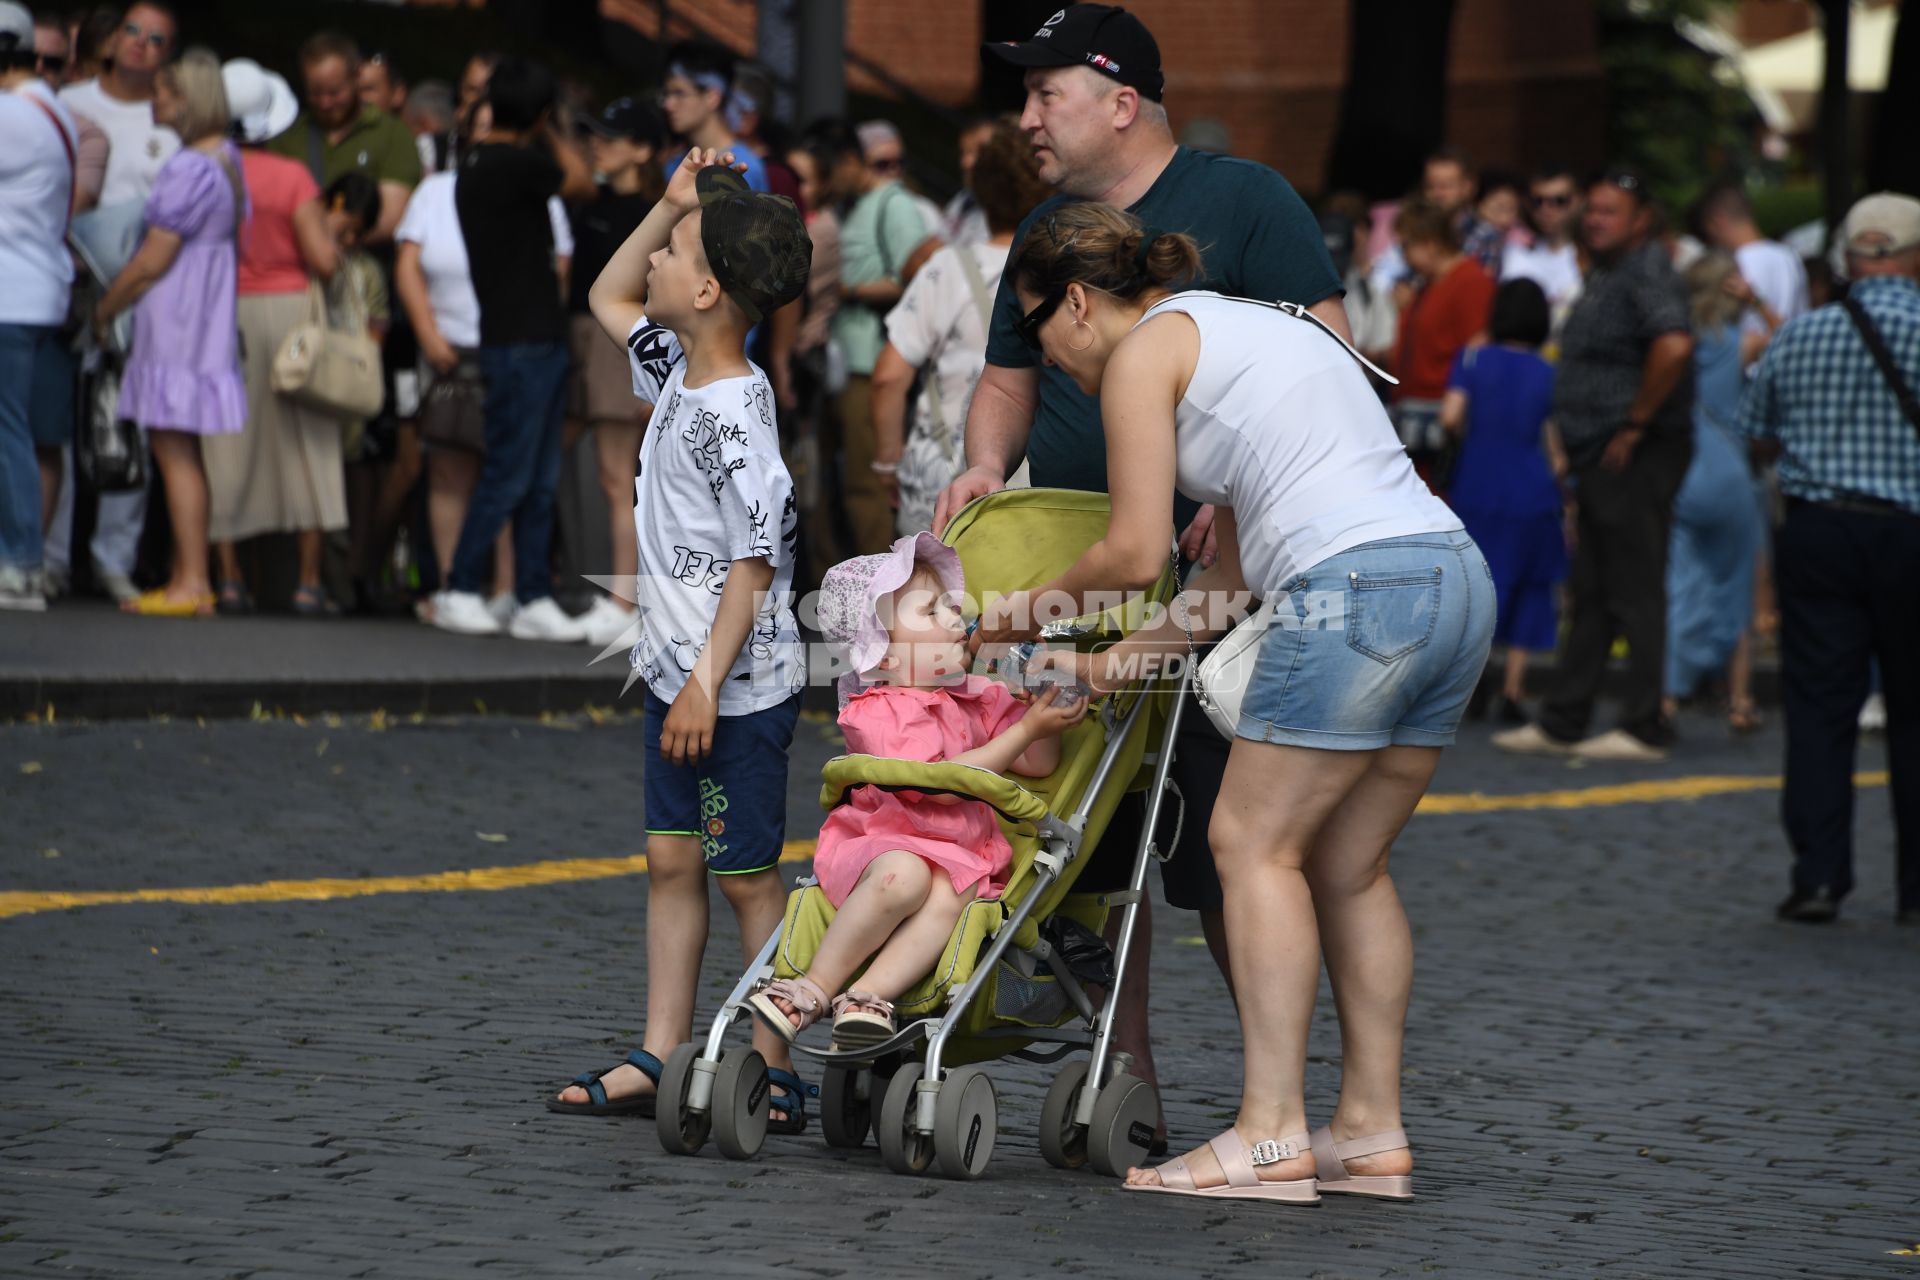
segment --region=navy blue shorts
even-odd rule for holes
[[[801,705],[797,695],[771,708],[743,716],[721,716],[716,721],[711,754],[696,765],[674,765],[660,754],[661,733],[670,705],[648,691],[644,700],[644,821],[647,834],[698,837],[707,869],[715,874],[747,874],[777,867],[784,842],[787,796],[788,756]]]

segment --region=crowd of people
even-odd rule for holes
[[[818,121],[796,134],[772,118],[773,82],[762,69],[706,41],[674,46],[660,91],[599,102],[526,59],[477,52],[456,83],[410,82],[394,58],[322,31],[300,46],[295,85],[244,56],[223,61],[183,37],[175,10],[156,1],[35,16],[8,2],[10,101],[34,106],[9,118],[5,139],[31,160],[4,199],[27,234],[14,251],[39,293],[16,319],[29,328],[33,392],[21,406],[33,463],[5,459],[17,530],[0,562],[0,604],[28,610],[87,585],[137,613],[191,618],[256,609],[250,577],[274,570],[253,540],[284,534],[293,613],[411,610],[454,633],[611,645],[634,627],[631,586],[556,602],[556,575],[630,584],[637,566],[631,510],[646,405],[634,400],[624,348],[593,324],[588,290],[691,146],[739,156],[751,187],[787,196],[806,212],[814,252],[809,293],[756,325],[750,347],[775,388],[786,451],[804,500],[808,574],[931,519],[933,498],[958,468],[960,430],[985,343],[984,312],[1018,220],[1048,194],[1024,136],[1011,122],[977,118],[960,132],[961,191],[945,209],[905,183],[903,137],[889,121]],[[555,520],[564,460],[589,433],[588,464],[608,516],[604,535]],[[104,476],[91,462],[104,437],[153,462],[133,475]],[[514,197],[548,186],[538,219]],[[76,572],[74,532],[89,543]]]
[[[553,1110],[594,1116],[648,1109],[666,1054],[689,1039],[712,872],[752,954],[780,923],[787,756],[806,673],[792,604],[797,584],[827,580],[821,629],[844,661],[842,728],[877,754],[1043,773],[1076,714],[1052,696],[1021,705],[952,675],[950,658],[1038,634],[1030,592],[1000,599],[965,629],[937,533],[970,501],[1019,482],[1110,494],[1108,534],[1045,590],[1083,601],[1157,580],[1173,541],[1196,595],[1251,593],[1272,616],[1230,742],[1193,707],[1171,763],[1187,814],[1163,878],[1168,904],[1193,911],[1240,1009],[1248,1065],[1237,1126],[1172,1164],[1129,1175],[1136,1190],[1289,1201],[1332,1190],[1404,1200],[1412,1193],[1398,1089],[1412,940],[1387,864],[1461,719],[1494,706],[1503,750],[1653,761],[1672,749],[1675,705],[1722,676],[1735,729],[1757,724],[1749,679],[1755,636],[1778,633],[1789,749],[1784,805],[1796,865],[1783,919],[1832,920],[1851,885],[1851,754],[1871,679],[1883,688],[1900,844],[1900,919],[1920,917],[1920,449],[1920,201],[1871,195],[1835,231],[1853,287],[1844,303],[1813,308],[1803,263],[1761,235],[1739,186],[1716,187],[1681,221],[1631,168],[1484,176],[1460,149],[1437,151],[1405,200],[1329,196],[1319,214],[1272,168],[1174,141],[1154,37],[1123,8],[1075,4],[1028,39],[984,48],[1025,74],[1023,113],[961,130],[964,189],[943,209],[903,182],[905,142],[888,122],[815,121],[792,137],[770,116],[771,80],[716,45],[673,48],[660,95],[588,106],[535,62],[480,54],[455,86],[408,85],[393,61],[323,32],[301,49],[301,94],[255,63],[182,48],[173,11],[147,0],[102,20],[40,22],[0,0],[0,274],[11,286],[0,306],[0,605],[40,609],[72,555],[63,523],[69,441],[126,423],[145,431],[171,527],[171,575],[144,593],[130,579],[145,490],[103,494],[91,547],[101,584],[134,612],[195,617],[250,606],[237,546],[262,531],[296,534],[301,612],[333,610],[320,562],[344,529],[354,577],[377,594],[396,534],[424,508],[432,547],[420,615],[450,632],[623,645],[647,688],[648,1020],[642,1048],[551,1098]],[[807,1095],[784,1046],[830,1007],[851,1037],[887,1031],[895,998],[965,901],[1005,885],[991,840],[934,840],[919,804],[870,806],[821,847],[822,884],[851,921],[826,961],[756,1001],[779,1129],[800,1131]],[[617,574],[647,584],[644,617],[615,592],[578,615],[555,602],[555,494],[566,444],[592,430]],[[1194,654],[1225,629],[1208,609],[1175,611],[1106,654],[1047,654],[1095,694],[1118,686],[1123,659]],[[1344,1045],[1339,1106],[1319,1131],[1305,1119],[1305,1050],[1322,958],[1332,979]],[[1138,938],[1115,1039],[1151,1082],[1149,929]],[[1077,870],[1082,890],[1122,888],[1142,819],[1131,797]],[[75,308],[69,240],[121,259]],[[1625,644],[1619,727],[1588,736],[1603,675]],[[1523,708],[1527,655],[1558,649],[1534,713]],[[1325,642],[1319,599],[1338,599],[1344,641]],[[118,378],[104,421],[94,400],[103,370]]]

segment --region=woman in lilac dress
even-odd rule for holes
[[[145,209],[146,235],[132,260],[114,281],[95,312],[96,329],[101,332],[119,311],[134,307],[134,341],[123,374],[118,413],[145,428],[165,487],[175,544],[170,582],[123,605],[130,612],[176,617],[212,615],[216,601],[208,579],[208,501],[198,436],[242,431],[247,415],[236,337],[236,236],[246,212],[239,155],[225,139],[230,120],[218,60],[196,49],[160,72],[155,84],[154,116],[180,133],[184,145],[160,170]]]

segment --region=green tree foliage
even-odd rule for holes
[[[1749,169],[1752,161],[1753,107],[1740,87],[1719,78],[1714,57],[1687,40],[1679,31],[1683,23],[1707,24],[1717,12],[1731,7],[1733,0],[1600,0],[1601,56],[1606,75],[1608,155],[1615,161],[1630,164],[1645,174],[1657,200],[1676,216],[1714,180]]]

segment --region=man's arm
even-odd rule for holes
[[[1682,330],[1659,335],[1651,345],[1644,363],[1640,389],[1628,411],[1628,421],[1617,427],[1602,456],[1602,465],[1611,471],[1625,468],[1644,436],[1647,425],[1678,384],[1691,362],[1693,343],[1691,336]]]
[[[404,214],[411,195],[411,185],[382,179],[378,184],[380,203],[379,215],[375,225],[366,238],[366,244],[389,244]]]
[[[1338,293],[1323,299],[1308,308],[1309,312],[1346,340],[1350,345],[1353,341],[1353,336],[1343,299]]]
[[[1036,367],[1012,368],[987,363],[974,392],[965,428],[965,455],[969,466],[939,495],[932,528],[940,534],[952,516],[974,499],[1002,488],[1024,454],[1038,401],[1039,373]]]

